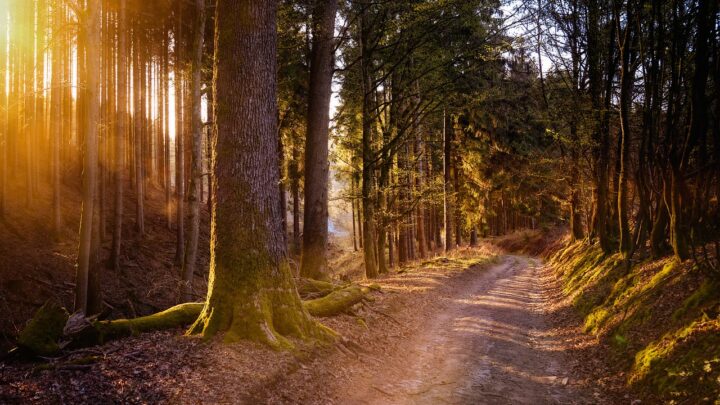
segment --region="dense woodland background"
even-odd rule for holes
[[[617,254],[628,270],[634,263],[671,256],[690,263],[714,281],[720,274],[720,31],[716,0],[541,0],[520,4],[489,0],[337,1],[277,1],[277,7],[248,6],[261,29],[250,33],[245,48],[227,45],[247,27],[224,22],[224,16],[249,12],[225,1],[53,0],[0,0],[0,263],[2,334],[10,343],[32,311],[52,296],[69,308],[106,317],[133,317],[204,298],[209,280],[239,280],[212,275],[224,265],[216,250],[225,233],[253,227],[232,241],[269,241],[267,258],[288,258],[288,273],[304,279],[374,278],[411,262],[522,229],[544,230],[567,225],[571,240],[595,244],[605,255]],[[267,208],[272,238],[256,230],[248,206],[233,205],[234,218],[224,201],[244,195],[234,177],[258,180],[262,193],[249,186],[253,200],[280,206]],[[328,231],[328,218],[349,232],[347,239]],[[364,267],[355,272],[338,269],[361,256]],[[252,58],[278,65],[271,73],[251,63]],[[267,101],[258,110],[244,105],[248,98]],[[207,306],[198,323],[212,324]],[[283,287],[293,286],[293,278],[278,278]],[[248,53],[247,46],[268,47]]]

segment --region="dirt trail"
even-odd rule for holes
[[[554,333],[547,315],[543,310],[546,299],[540,282],[541,263],[535,259],[519,256],[505,256],[499,264],[477,274],[474,278],[451,290],[452,294],[444,297],[443,309],[424,321],[423,333],[413,336],[405,343],[402,355],[384,360],[378,373],[369,377],[360,377],[347,382],[348,403],[393,404],[553,404],[594,403],[603,402],[597,393],[584,392],[584,388],[574,384],[570,360],[562,350],[566,345],[562,337]]]
[[[383,289],[371,295],[372,301],[348,314],[323,319],[323,323],[344,335],[344,345],[298,347],[298,351],[273,351],[265,346],[245,341],[226,345],[220,339],[208,342],[182,336],[183,329],[151,333],[64,355],[59,361],[97,356],[93,363],[74,368],[59,368],[35,373],[36,363],[0,363],[0,403],[37,404],[74,403],[270,404],[559,404],[609,403],[593,375],[597,357],[579,356],[588,339],[574,326],[561,325],[565,316],[552,307],[558,300],[554,277],[538,260],[521,256],[503,256],[494,264],[488,262],[493,255],[469,249],[450,257],[433,259],[375,280]]]

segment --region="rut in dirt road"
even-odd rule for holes
[[[402,358],[384,364],[384,372],[369,381],[367,387],[358,388],[358,395],[351,399],[352,403],[435,404],[445,403],[460,404],[565,404],[602,402],[599,394],[586,392],[574,385],[568,358],[562,349],[566,346],[563,338],[555,335],[543,310],[544,296],[539,281],[541,264],[539,260],[518,256],[505,256],[500,263],[483,272],[446,299],[445,308],[434,317],[426,320],[425,332],[409,340]]]

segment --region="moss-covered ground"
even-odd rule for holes
[[[636,257],[631,267],[626,266],[619,255],[605,255],[597,245],[577,242],[555,252],[550,260],[563,282],[564,290],[576,310],[584,319],[584,329],[609,344],[613,351],[611,357],[617,372],[625,374],[629,386],[655,399],[669,403],[720,403],[720,319],[718,315],[720,304],[720,283],[710,278],[690,262],[680,263],[669,257],[657,260]]]

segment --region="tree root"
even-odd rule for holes
[[[97,321],[93,323],[93,327],[99,332],[99,342],[102,343],[106,341],[122,337],[136,335],[141,333],[174,328],[190,324],[194,322],[198,317],[205,303],[185,303],[180,304],[158,313],[142,317],[129,319],[122,319],[106,321]]]
[[[192,324],[197,321],[204,307],[205,303],[184,303],[154,314],[137,318],[96,321],[76,313],[68,321],[68,316],[64,309],[57,306],[47,305],[42,308],[20,335],[23,348],[37,355],[52,355],[64,347],[80,348],[103,344],[108,341],[149,332],[175,328]],[[303,301],[302,304],[309,314],[316,317],[327,317],[345,313],[354,305],[368,299],[367,295],[372,291],[379,289],[376,285],[370,287],[354,285],[342,288],[334,284],[313,280],[306,284],[316,291],[328,291],[325,295],[319,298]],[[299,327],[295,324],[275,325],[282,334],[301,335],[308,332],[290,330]],[[279,312],[274,314],[275,318],[282,319]],[[322,332],[327,329],[321,326]]]
[[[319,317],[327,317],[337,315],[345,312],[354,305],[362,301],[365,297],[372,289],[368,287],[354,285],[340,290],[334,291],[324,297],[302,302],[311,315]]]
[[[302,278],[297,281],[297,289],[300,296],[304,299],[314,299],[323,297],[335,291],[342,289],[344,286],[335,284],[330,282],[306,278]]]

